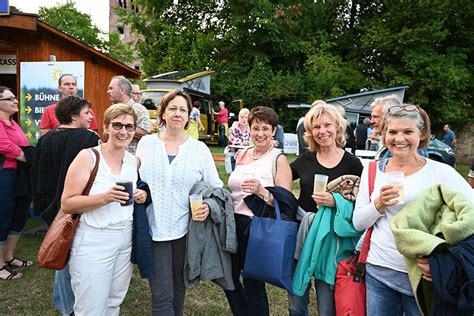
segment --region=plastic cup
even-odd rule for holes
[[[328,180],[328,175],[316,174],[314,176],[314,181],[313,192],[325,192]]]
[[[394,171],[392,172],[387,172],[386,175],[387,183],[394,186],[394,187],[398,189],[399,193],[399,197],[395,199],[392,199],[391,201],[395,200],[398,203],[395,205],[399,205],[404,203],[404,173],[400,171]]]
[[[117,180],[116,185],[118,185],[122,186],[126,189],[122,190],[126,192],[129,194],[129,197],[125,204],[121,204],[122,207],[132,205],[133,203],[133,182],[131,181],[120,181],[122,180],[118,181]]]
[[[197,210],[198,207],[203,204],[202,195],[198,194],[194,194],[189,196],[190,205],[192,214],[192,219],[195,220],[195,218]]]
[[[245,168],[242,172],[242,182],[246,180],[253,179],[255,179],[255,168],[246,166],[248,168]],[[241,189],[242,194],[246,194],[248,195],[250,193],[242,191]]]

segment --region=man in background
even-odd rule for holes
[[[216,123],[217,123],[218,139],[219,146],[224,147],[227,145],[228,129],[228,110],[225,106],[225,104],[223,101],[219,101],[219,110],[216,114],[217,114]]]
[[[364,118],[363,122],[356,126],[355,134],[356,144],[356,149],[360,150],[364,150],[366,148],[366,144],[368,136],[368,130],[370,123],[370,118],[366,117],[367,118]]]
[[[132,84],[132,89],[131,94],[132,98],[136,103],[140,103],[141,104],[142,93],[140,89],[139,85],[135,84]]]
[[[46,107],[43,112],[40,123],[40,137],[47,133],[51,129],[57,128],[60,124],[56,117],[55,113],[57,105],[57,102]],[[77,81],[72,74],[62,74],[58,80],[58,89],[61,94],[61,100],[69,96],[77,96],[78,89],[77,86]],[[98,130],[95,118],[95,115],[91,108],[92,119],[90,125],[90,129],[97,132]]]
[[[131,154],[135,154],[137,145],[140,138],[150,133],[151,129],[151,123],[148,111],[144,106],[134,101],[131,96],[132,89],[132,85],[130,81],[123,76],[114,76],[111,80],[108,87],[107,93],[109,97],[113,104],[120,103],[126,104],[133,108],[138,117],[136,129],[134,138],[127,148],[127,151],[131,153]]]
[[[456,138],[454,131],[452,131],[449,124],[445,124],[443,127],[445,134],[443,138],[443,143],[444,143],[449,146],[454,150],[455,150]]]

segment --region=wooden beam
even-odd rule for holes
[[[11,15],[0,16],[0,27],[5,27],[15,29],[20,29],[33,31],[37,31],[37,15],[31,14],[9,14]]]

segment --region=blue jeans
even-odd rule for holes
[[[64,269],[55,272],[55,277],[53,291],[53,304],[60,314],[64,315],[68,315],[72,313],[75,300],[71,285],[71,277],[69,271],[69,265],[66,265]]]
[[[316,280],[316,294],[318,309],[318,316],[332,316],[336,315],[335,308],[334,291],[329,285],[324,282],[320,280]],[[309,297],[309,293],[310,285],[303,296],[288,294],[289,306],[289,316],[305,316],[309,315],[308,311]]]
[[[0,247],[6,242],[10,229],[12,221],[15,211],[15,198],[16,174],[16,169],[7,168],[5,169],[0,169],[0,205],[2,210],[0,212]]]
[[[395,316],[404,314],[406,316],[416,316],[421,315],[414,297],[404,294],[393,289],[376,279],[369,274],[366,274],[366,293],[367,315],[370,316],[374,315]]]

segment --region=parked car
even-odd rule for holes
[[[428,157],[433,160],[448,164],[449,165],[455,167],[456,155],[452,148],[441,141],[437,139],[432,136],[428,147],[426,148],[428,153]],[[387,149],[383,150],[378,157],[383,157],[387,154]]]

